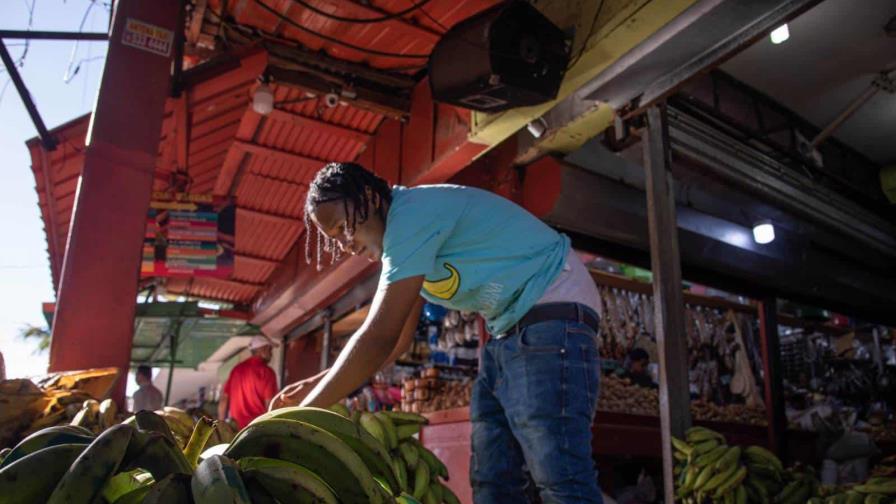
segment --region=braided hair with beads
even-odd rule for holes
[[[373,208],[381,219],[385,222],[387,205],[392,203],[392,191],[387,181],[354,162],[328,163],[318,172],[309,186],[304,209],[304,221],[306,230],[305,257],[307,263],[311,265],[311,233],[316,235],[316,256],[317,269],[321,270],[321,257],[324,252],[329,252],[331,265],[340,258],[340,253],[335,239],[329,237],[316,227],[309,217],[319,204],[342,200],[346,218],[345,232],[349,237],[353,233],[356,224],[365,222],[369,217],[369,208]],[[351,215],[348,209],[351,202]]]

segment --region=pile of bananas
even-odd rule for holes
[[[185,448],[197,424],[192,415],[179,408],[167,406],[160,410],[154,412],[164,420],[172,434],[176,443],[181,449]],[[236,431],[230,423],[223,421],[218,421],[205,446],[212,446],[232,441],[236,434]],[[133,416],[123,421],[135,425],[136,418],[137,417]]]
[[[811,471],[785,470],[781,462],[774,454],[759,446],[740,447],[727,445],[724,436],[712,430],[702,427],[693,427],[686,432],[686,440],[673,438],[673,451],[676,462],[675,470],[677,489],[677,498],[687,503],[718,502],[728,504],[743,504],[749,502],[765,503],[802,504],[818,492],[818,481]]]
[[[205,418],[196,423],[183,449],[169,426],[170,417],[143,410],[124,423],[112,426],[98,435],[80,425],[52,426],[32,434],[11,449],[0,451],[0,499],[4,504],[47,503],[85,504],[94,503],[126,504],[287,503],[359,504],[376,503],[428,504],[460,502],[438,479],[448,477],[446,467],[413,437],[427,420],[417,414],[394,412],[348,416],[326,409],[296,407],[272,411],[252,422],[228,444],[219,444],[204,450],[216,429],[216,422]]]
[[[883,504],[896,502],[896,477],[872,477],[864,483],[847,487],[839,487],[821,491],[821,496],[810,499],[807,504]]]
[[[835,487],[822,487],[821,497],[813,499],[809,504],[883,504],[896,502],[896,455],[892,455],[880,461],[873,470],[870,478],[861,484]]]

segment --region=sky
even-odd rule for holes
[[[18,330],[26,324],[46,326],[41,310],[41,302],[55,300],[48,262],[46,239],[40,217],[30,159],[25,141],[37,135],[36,131],[7,73],[3,71],[0,76],[0,155],[4,161],[0,170],[0,297],[0,345],[9,378],[43,375],[47,370],[47,354],[35,355],[36,345],[18,339]],[[52,128],[92,110],[106,52],[106,42],[36,41],[31,41],[20,72],[47,127]],[[105,0],[3,0],[0,4],[0,29],[23,30],[29,27],[29,15],[33,5],[32,29],[63,31],[107,31],[109,15]],[[13,59],[18,61],[24,50],[23,41],[6,39],[5,43]]]

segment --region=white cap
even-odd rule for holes
[[[267,346],[278,347],[278,344],[267,337],[263,335],[257,335],[252,337],[248,346],[249,350],[255,350]]]

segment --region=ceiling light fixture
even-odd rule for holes
[[[527,124],[527,129],[532,136],[537,139],[543,136],[547,129],[547,123],[543,117],[540,117],[532,121]]]
[[[790,37],[788,25],[785,23],[777,28],[771,32],[770,37],[772,44],[780,44],[787,40]]]
[[[274,107],[274,97],[272,89],[267,83],[263,81],[258,86],[254,92],[253,96],[252,105],[253,110],[259,114],[266,115],[272,112]]]
[[[771,220],[764,220],[756,223],[753,228],[753,237],[757,244],[767,244],[771,242],[775,239],[775,230]]]

